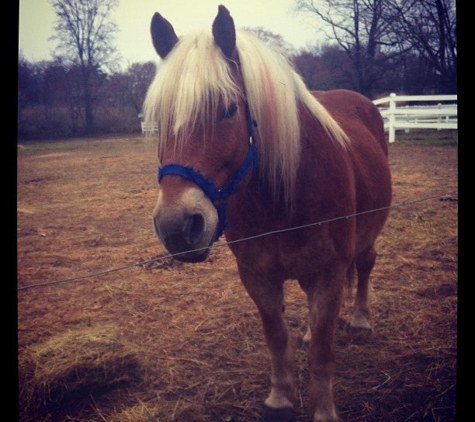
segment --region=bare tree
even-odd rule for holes
[[[270,47],[284,55],[284,56],[289,57],[295,54],[295,49],[292,44],[288,43],[283,37],[282,35],[273,32],[263,27],[243,27],[242,29],[248,32],[252,33],[258,38]]]
[[[70,60],[73,65],[80,67],[83,106],[84,110],[86,133],[92,133],[94,126],[94,96],[92,82],[101,67],[112,65],[118,59],[113,43],[117,27],[110,19],[111,13],[118,5],[119,0],[50,0],[57,17],[55,38],[59,43],[58,50],[64,58]]]
[[[128,81],[126,90],[128,102],[133,108],[137,115],[142,111],[142,107],[146,94],[148,88],[153,79],[156,69],[154,62],[146,62],[144,63],[135,63],[130,65],[126,73],[127,79]]]
[[[325,32],[328,38],[336,43],[344,50],[351,62],[353,68],[351,74],[353,78],[354,89],[370,97],[375,83],[387,67],[389,62],[393,61],[397,41],[388,29],[392,24],[395,17],[386,0],[345,0],[341,1],[329,0],[296,0],[296,9],[301,12],[311,13],[317,16],[323,24],[321,30]]]
[[[309,89],[316,90],[328,90],[341,88],[344,89],[353,89],[352,80],[348,70],[352,65],[345,53],[335,43],[319,43],[312,46],[308,46],[306,50],[293,57],[292,61],[298,72],[304,79]]]
[[[456,24],[456,9],[455,0],[390,0],[391,6],[398,16],[397,25],[394,26],[394,30],[405,45],[413,51],[433,69],[439,80],[439,90],[454,94],[457,90],[457,47]]]
[[[420,76],[426,81],[418,90],[424,90],[449,93],[456,93],[457,81],[457,49],[455,0],[296,0],[295,4],[298,11],[310,13],[318,17],[327,36],[343,49],[352,63],[351,73],[346,70],[348,75],[353,77],[353,88],[370,97],[376,85],[386,77],[394,73],[394,69],[404,69],[405,81],[416,79]],[[419,75],[422,69],[425,76]]]

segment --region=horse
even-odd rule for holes
[[[371,330],[368,290],[369,277],[375,263],[375,242],[387,219],[392,195],[387,145],[381,115],[370,100],[355,92],[344,90],[311,93],[287,59],[249,33],[236,30],[230,12],[221,5],[211,27],[178,38],[172,25],[159,13],[154,14],[150,25],[154,48],[162,60],[146,94],[144,109],[146,120],[158,123],[158,198],[153,214],[155,232],[169,252],[183,262],[198,262],[206,259],[212,245],[223,233],[235,258],[241,282],[257,307],[270,357],[270,392],[264,402],[263,421],[292,421],[295,399],[292,348],[285,320],[283,284],[287,280],[297,280],[308,299],[308,363],[311,375],[310,398],[314,422],[339,421],[332,390],[335,363],[334,348],[335,325],[345,291],[357,273],[356,293],[350,327],[354,330]]]

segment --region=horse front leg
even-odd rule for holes
[[[287,330],[287,325],[283,316],[283,282],[274,282],[260,277],[246,269],[239,267],[240,277],[248,293],[255,303],[260,315],[267,346],[270,353],[271,363],[271,392],[264,402],[265,406],[262,422],[289,422],[293,420],[293,400],[295,394],[293,380],[293,351]]]
[[[332,385],[335,365],[334,338],[335,327],[341,304],[343,288],[345,277],[345,271],[343,270],[336,274],[333,270],[331,275],[320,275],[309,276],[302,280],[299,280],[307,295],[309,306],[309,322],[311,334],[308,351],[308,359],[311,376],[311,384],[310,393],[314,411],[313,422],[334,422],[339,421],[333,398]]]

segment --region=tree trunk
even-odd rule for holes
[[[85,119],[85,133],[89,134],[93,133],[94,129],[93,98],[91,84],[91,71],[86,67],[81,70],[83,70],[83,95]]]

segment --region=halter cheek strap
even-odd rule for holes
[[[250,111],[249,106],[246,102],[246,118],[249,137],[250,141],[247,156],[232,181],[222,188],[218,188],[211,179],[206,178],[202,173],[193,169],[193,167],[172,163],[159,168],[158,173],[158,179],[159,183],[164,176],[169,175],[174,175],[179,176],[196,184],[205,192],[217,209],[218,217],[218,224],[215,238],[215,242],[222,235],[224,230],[228,228],[226,214],[227,206],[226,201],[236,190],[239,184],[245,176],[252,163],[253,167],[253,175],[255,174],[258,162],[258,150],[255,144],[255,133],[254,129],[257,125],[257,122],[253,120]]]
[[[158,175],[159,183],[163,177],[167,175],[172,175],[179,176],[196,184],[206,193],[217,209],[218,215],[218,225],[216,233],[215,242],[222,235],[224,230],[228,228],[226,213],[227,205],[226,201],[236,190],[239,184],[245,176],[252,163],[253,167],[253,175],[257,169],[258,153],[257,148],[251,137],[247,156],[232,181],[222,188],[218,188],[211,179],[206,178],[201,172],[195,170],[191,167],[178,164],[169,164],[159,168]]]

